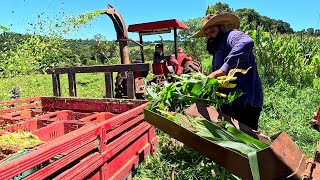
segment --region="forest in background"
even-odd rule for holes
[[[12,77],[18,75],[37,73],[43,73],[49,68],[53,67],[91,65],[106,64],[120,64],[120,58],[118,44],[114,40],[110,41],[100,34],[95,35],[93,39],[64,39],[55,32],[45,36],[34,34],[19,34],[5,30],[0,36],[0,77]],[[265,33],[283,37],[288,36],[304,39],[317,39],[320,35],[320,29],[309,28],[294,32],[289,23],[276,19],[272,19],[266,16],[261,15],[253,9],[245,8],[233,10],[227,4],[218,2],[214,5],[207,7],[206,14],[211,13],[219,13],[228,12],[235,13],[241,20],[241,29],[247,32],[259,29]],[[190,30],[183,30],[179,31],[179,46],[182,46],[187,54],[203,62],[207,69],[210,69],[210,60],[205,49],[204,39],[192,39],[187,38],[201,27],[201,16],[193,19],[182,21],[190,27]],[[144,49],[145,59],[151,61],[153,54],[153,46],[161,41],[154,42],[144,42]],[[130,60],[140,59],[140,48],[135,44],[129,41]],[[173,53],[173,41],[169,40],[164,41],[166,52]],[[42,21],[39,23],[34,26],[42,26]]]

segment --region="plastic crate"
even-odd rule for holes
[[[65,110],[53,112],[49,112],[45,114],[41,111],[42,112],[37,114],[30,110],[22,110],[24,111],[13,112],[9,113],[9,115],[2,116],[2,117],[9,125],[2,129],[7,132],[17,132],[19,131],[32,132],[47,126],[51,124],[52,123],[59,121],[76,120],[92,115],[94,113],[84,113],[74,112],[69,110]],[[12,114],[16,115],[17,116],[12,116]],[[20,114],[28,114],[26,115],[22,115]],[[24,113],[27,112],[29,113]],[[43,115],[38,115],[41,114]]]

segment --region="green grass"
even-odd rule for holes
[[[264,86],[264,105],[259,124],[261,131],[268,135],[272,135],[285,130],[298,146],[302,152],[312,157],[315,151],[317,143],[320,143],[320,133],[310,128],[309,122],[320,103],[320,80],[315,79],[312,87],[299,88],[280,81],[271,86]],[[175,167],[174,175],[176,179],[236,179],[230,173],[213,162],[177,142],[165,134],[157,130],[160,140],[157,154],[148,158],[142,163],[134,174],[134,179],[170,179],[171,167]],[[51,75],[38,75],[40,74],[13,78],[6,78],[0,79],[0,101],[9,100],[10,93],[10,89],[14,87],[20,87],[22,90],[22,98],[38,96],[53,96],[52,89]],[[100,98],[104,96],[104,77],[101,72],[100,74],[80,74],[76,76],[78,97],[95,97]],[[68,96],[68,92],[67,75],[61,76],[62,96]]]
[[[307,87],[301,88],[289,85],[283,81],[279,81],[271,86],[264,86],[264,104],[262,113],[259,122],[260,130],[267,135],[271,136],[283,131],[287,132],[291,138],[296,144],[300,150],[308,156],[313,157],[318,143],[320,143],[320,133],[310,127],[309,122],[320,104],[320,98],[319,94],[320,88],[320,80],[315,79],[312,87]],[[178,143],[172,143],[170,138],[159,131],[160,140],[159,153],[155,156],[149,157],[148,160],[143,163],[135,174],[135,179],[169,179],[170,175],[170,170],[172,166],[176,166],[175,175],[175,179],[235,179],[232,175],[225,170],[206,158],[187,148],[176,145]],[[215,176],[212,175],[212,171],[214,172]]]
[[[305,153],[309,156],[313,156],[315,152],[317,143],[320,143],[320,133],[310,127],[309,122],[312,118],[317,109],[320,104],[320,79],[314,79],[313,86],[301,88],[289,85],[283,81],[279,81],[271,87],[264,87],[264,100],[263,111],[261,115],[259,124],[260,128],[264,133],[268,135],[272,135],[282,131],[286,131],[299,147],[301,151]]]
[[[238,179],[223,168],[207,158],[204,157],[187,147],[183,146],[183,144],[175,140],[162,132],[158,131],[157,132],[159,139],[159,145],[157,153],[153,156],[149,156],[141,165],[140,163],[138,170],[134,174],[134,179],[144,180],[147,179],[153,179],[157,180],[170,179],[170,176],[172,167],[175,167],[174,174],[174,178],[178,180],[180,179],[182,180],[189,179],[187,180],[206,179],[224,179]]]
[[[14,87],[19,87],[22,89],[21,98],[31,97],[36,96],[53,96],[51,75],[39,74],[23,76],[12,78],[6,78],[0,79],[0,100],[2,101],[9,100],[10,94],[10,90]],[[76,74],[77,90],[77,97],[89,97],[98,98],[98,97],[102,98],[105,94],[104,73],[98,73],[94,74]],[[68,79],[67,75],[61,75],[60,78],[61,84],[61,88],[62,96],[69,96],[68,87]]]

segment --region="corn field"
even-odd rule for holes
[[[264,32],[262,27],[259,27],[254,30],[246,30],[247,26],[242,28],[253,38],[255,45],[255,54],[260,72],[264,80],[271,84],[280,79],[291,84],[308,85],[312,85],[313,79],[320,76],[320,39],[315,37],[301,36],[294,34],[284,34],[282,35],[268,32]]]

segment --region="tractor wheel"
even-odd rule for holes
[[[200,62],[196,60],[191,60],[193,61],[188,61],[184,64],[183,69],[183,74],[185,74],[193,72],[201,72],[202,74],[202,66]]]

